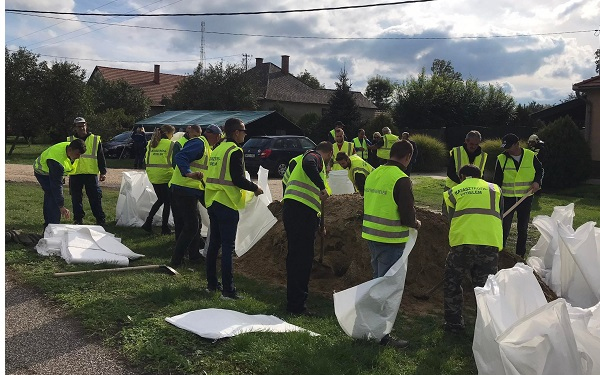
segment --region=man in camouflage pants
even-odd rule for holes
[[[446,259],[444,281],[444,315],[445,321],[444,330],[455,333],[462,332],[465,327],[462,315],[463,299],[461,283],[464,273],[470,273],[473,285],[480,287],[484,285],[489,275],[497,273],[498,263],[498,252],[503,246],[502,215],[501,216],[502,197],[500,188],[495,184],[484,181],[481,177],[481,170],[476,166],[471,164],[462,167],[459,172],[461,183],[444,192],[444,199],[448,209],[448,215],[450,223],[449,240],[451,248]]]

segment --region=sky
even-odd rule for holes
[[[398,82],[417,76],[423,68],[428,74],[434,59],[443,59],[451,62],[456,71],[483,84],[499,85],[520,103],[558,104],[572,93],[572,85],[595,75],[594,53],[600,44],[600,0],[542,1],[502,0],[435,0],[426,2],[355,9],[279,14],[185,17],[104,17],[77,15],[23,14],[5,12],[5,46],[11,51],[23,47],[39,55],[41,60],[73,62],[84,68],[89,76],[96,65],[150,71],[158,64],[162,73],[191,74],[200,61],[201,39],[201,22],[205,21],[204,48],[207,64],[246,64],[251,69],[257,57],[281,67],[281,55],[290,55],[290,72],[295,75],[307,70],[328,88],[334,88],[341,70],[346,69],[354,90],[364,92],[369,78],[379,75]],[[265,11],[347,6],[369,4],[366,0],[339,1],[241,0],[229,1],[171,0],[5,0],[5,9],[38,10],[64,12],[149,14]],[[99,24],[89,22],[109,23],[136,27]],[[393,2],[382,0],[372,3]]]

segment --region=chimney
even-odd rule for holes
[[[287,55],[282,55],[282,60],[281,65],[282,73],[287,75],[288,73],[289,75],[289,56]]]
[[[257,67],[263,64],[263,58],[256,58],[256,65]]]
[[[155,64],[154,67],[154,79],[153,81],[155,84],[159,84],[160,82],[160,65]]]

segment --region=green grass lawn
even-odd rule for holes
[[[467,332],[461,336],[447,335],[441,330],[442,317],[438,315],[418,317],[399,315],[392,334],[410,340],[411,344],[407,350],[401,351],[351,339],[344,334],[336,320],[331,299],[310,296],[310,305],[321,317],[290,317],[285,314],[285,290],[236,275],[236,285],[245,298],[240,301],[226,301],[205,292],[205,273],[203,268],[182,268],[180,278],[146,272],[110,274],[93,274],[75,277],[53,278],[54,272],[101,268],[97,266],[68,265],[59,258],[45,258],[16,244],[7,244],[5,256],[6,266],[14,270],[22,281],[37,288],[49,298],[57,302],[82,321],[88,333],[120,351],[131,364],[153,374],[189,374],[193,373],[248,374],[477,374],[471,349],[474,321],[474,316],[467,316]],[[202,308],[224,308],[251,314],[271,314],[322,335],[316,338],[300,333],[279,334],[259,333],[242,335],[229,339],[212,342],[172,326],[164,321],[166,317]],[[107,230],[113,233],[135,252],[147,255],[133,265],[168,263],[173,244],[173,236],[150,235],[137,228],[115,227],[115,211],[118,189],[104,189],[103,205],[107,214]],[[42,225],[42,194],[38,184],[6,183],[6,227],[40,233]],[[598,220],[600,186],[584,187],[568,191],[569,195],[544,195],[540,207],[532,215],[552,213],[552,206],[575,202],[575,227],[589,220]],[[418,204],[439,209],[443,180],[419,177],[415,179],[414,192]],[[93,223],[88,207],[87,224]]]

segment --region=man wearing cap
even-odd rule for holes
[[[504,213],[523,196],[529,196],[503,219],[503,246],[505,247],[510,230],[514,213],[517,212],[517,233],[516,254],[524,258],[525,256],[529,218],[533,199],[531,195],[540,189],[544,172],[541,164],[533,151],[521,148],[519,144],[519,139],[515,134],[509,133],[503,137],[501,147],[506,150],[497,157],[493,182],[502,188],[504,200]]]
[[[73,208],[74,224],[83,224],[83,219],[85,215],[83,207],[83,188],[85,187],[86,192],[92,212],[96,220],[97,225],[105,225],[105,214],[101,205],[102,191],[98,183],[106,180],[106,164],[100,136],[88,132],[86,120],[82,117],[77,117],[74,121],[75,133],[66,139],[70,142],[76,139],[80,139],[86,144],[86,150],[77,161],[73,164],[74,169],[69,173],[69,186]]]
[[[50,224],[59,224],[61,216],[65,217],[66,219],[70,219],[70,211],[64,206],[63,185],[63,175],[69,172],[73,169],[73,163],[80,158],[80,156],[86,152],[86,146],[84,142],[78,138],[69,142],[62,142],[54,145],[45,150],[34,162],[34,174],[41,186],[44,193],[43,209],[44,223],[44,229]]]
[[[463,166],[471,164],[476,165],[482,172],[482,177],[487,159],[487,153],[483,152],[480,146],[482,138],[480,132],[473,130],[468,132],[465,138],[464,145],[452,148],[449,152],[449,156],[447,164],[447,174],[444,191],[446,191],[462,182],[457,174]],[[446,214],[446,208],[445,201],[442,201],[442,211]]]

